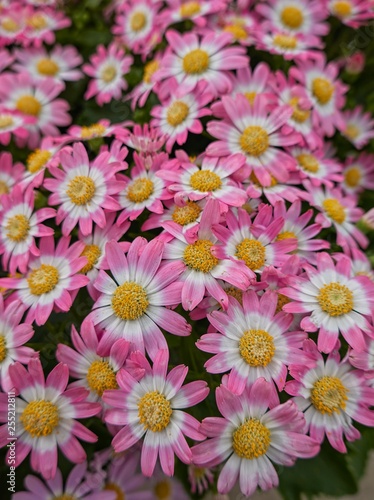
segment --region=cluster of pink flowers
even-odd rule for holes
[[[30,468],[43,477],[26,476],[24,493],[16,493],[13,498],[154,499],[190,498],[174,475],[175,459],[187,465],[192,493],[203,494],[215,482],[219,493],[228,494],[237,482],[244,496],[279,485],[275,465],[293,466],[297,458],[315,457],[325,437],[338,452],[347,452],[345,441],[361,437],[353,422],[374,427],[374,275],[364,250],[370,242],[357,223],[365,215],[358,198],[365,189],[374,189],[374,155],[362,150],[374,136],[374,118],[360,106],[345,109],[348,86],[340,76],[341,61],[328,61],[323,51],[331,15],[354,29],[374,18],[374,3],[368,0],[267,0],[262,2],[217,0],[114,0],[104,14],[112,22],[113,39],[107,47],[100,44],[86,61],[74,46],[55,44],[55,32],[71,24],[55,0],[0,1],[0,143],[22,149],[25,161],[20,162],[7,151],[0,152],[0,254],[2,261],[0,308],[0,447],[9,443],[9,426],[5,419],[9,391],[15,394],[16,467],[30,455]],[[84,296],[89,308],[81,324],[73,324],[55,352],[55,366],[46,374],[42,355],[27,345],[58,313],[68,313]],[[68,93],[59,95],[76,80],[83,80],[85,100],[94,99],[103,116],[96,124],[72,125]],[[105,115],[106,104],[124,100],[132,110],[149,107],[149,123],[140,126],[131,119],[112,124]],[[112,444],[88,459],[79,439],[93,444],[98,439],[88,422],[98,421]],[[252,63],[247,48],[284,58],[286,71],[274,70],[266,62]],[[184,337],[178,345],[192,346],[195,363],[191,373],[182,354],[171,349],[172,336]],[[66,481],[58,467],[58,449],[75,465]],[[141,60],[142,80],[131,87],[125,78]],[[336,136],[352,152],[344,159],[334,147]],[[214,386],[216,403],[203,403]],[[205,333],[199,339],[194,327],[205,323]]]

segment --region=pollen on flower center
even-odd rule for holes
[[[33,438],[51,435],[59,423],[59,414],[58,407],[52,402],[44,400],[36,400],[29,403],[23,411],[20,417],[20,421],[25,429]]]
[[[6,236],[11,240],[18,243],[25,240],[28,234],[30,228],[29,219],[25,215],[21,214],[16,214],[8,219],[5,229],[7,230]]]
[[[238,288],[237,288],[233,286],[226,288],[225,291],[228,296],[232,296],[233,297],[242,305],[243,295],[243,291]]]
[[[199,2],[195,1],[191,0],[193,1],[188,1],[182,4],[180,8],[180,15],[183,17],[190,17],[194,15],[199,13],[201,9]]]
[[[4,336],[2,335],[0,335],[0,364],[3,362],[7,355],[6,340]]]
[[[152,60],[145,65],[144,70],[143,81],[148,84],[151,82],[151,78],[154,73],[159,69],[159,62],[156,60]]]
[[[126,321],[135,320],[142,316],[145,312],[149,304],[146,292],[143,287],[134,282],[126,282],[117,287],[113,295],[112,302],[112,307],[116,316]]]
[[[138,178],[133,181],[129,186],[127,190],[127,197],[131,202],[136,203],[140,203],[150,198],[149,197],[153,194],[154,190],[154,186],[153,182],[148,178],[144,177],[142,178]]]
[[[331,415],[335,412],[340,414],[340,411],[345,409],[348,398],[347,394],[349,391],[343,384],[339,378],[332,376],[323,376],[315,382],[311,391],[311,401],[314,407],[320,412],[324,414],[326,413]]]
[[[108,361],[100,360],[96,360],[91,363],[86,376],[88,384],[91,390],[94,391],[101,397],[105,390],[113,389],[117,389],[118,385],[116,379],[116,375],[113,369],[110,365]]]
[[[169,500],[171,497],[171,488],[170,483],[171,482],[166,479],[161,481],[158,481],[154,488],[154,493],[157,500]]]
[[[106,127],[99,123],[98,123],[87,126],[82,126],[81,129],[81,138],[85,139],[89,139],[103,136],[106,131]]]
[[[294,120],[299,123],[303,123],[304,122],[310,117],[311,111],[307,109],[305,110],[301,109],[299,106],[299,99],[298,97],[294,97],[290,99],[289,104],[293,109],[293,113],[291,117]]]
[[[278,298],[277,302],[276,311],[275,312],[277,313],[283,310],[283,306],[291,301],[290,300],[287,296],[286,296],[282,294],[278,293]]]
[[[269,429],[256,418],[251,418],[239,426],[233,433],[233,442],[232,444],[234,452],[241,458],[249,459],[249,460],[257,458],[266,454],[271,442],[270,438],[271,434]]]
[[[307,172],[312,173],[317,173],[319,170],[319,163],[315,156],[311,154],[304,153],[296,156],[296,158],[301,168]]]
[[[81,269],[81,273],[86,273],[93,269],[94,265],[97,263],[99,258],[101,254],[101,251],[98,245],[93,244],[91,245],[86,245],[81,255],[87,258],[87,264]]]
[[[283,10],[281,14],[281,19],[283,23],[284,24],[288,27],[294,29],[298,29],[302,24],[304,19],[303,16],[302,11],[298,8],[294,6],[288,6],[283,9]]]
[[[6,31],[10,33],[15,33],[20,27],[20,25],[13,19],[9,17],[6,17],[1,20],[1,27]]]
[[[14,124],[13,118],[9,115],[0,115],[0,129],[4,129]]]
[[[349,187],[354,188],[358,186],[361,180],[362,175],[359,167],[350,167],[345,171],[344,175],[345,179],[345,182]]]
[[[355,125],[351,123],[352,124],[348,124],[344,132],[344,133],[349,139],[354,140],[359,136],[360,132],[359,128]]]
[[[5,194],[7,194],[9,192],[9,188],[7,184],[4,181],[0,180],[0,195]]]
[[[203,50],[199,49],[195,49],[190,52],[184,56],[183,61],[183,67],[184,71],[188,74],[200,74],[206,71],[209,66],[209,56],[207,52]]]
[[[171,126],[176,127],[185,121],[189,113],[189,106],[185,102],[181,101],[174,101],[169,107],[167,111],[166,117],[167,121]]]
[[[236,252],[235,254],[237,258],[243,260],[250,269],[254,271],[258,270],[264,266],[266,258],[266,249],[264,245],[260,242],[256,240],[246,238],[236,246]]]
[[[239,342],[239,352],[243,359],[252,367],[266,367],[271,361],[275,353],[275,348],[273,338],[269,333],[264,330],[252,329],[244,332]]]
[[[316,98],[320,105],[324,105],[328,103],[331,99],[333,95],[335,88],[333,84],[327,79],[320,77],[318,77],[313,80],[312,85],[312,93]]]
[[[65,494],[64,492],[64,494],[57,496],[53,497],[53,500],[76,500],[78,499],[74,496],[69,494]]]
[[[241,26],[238,24],[229,24],[231,25],[226,25],[222,31],[227,32],[233,35],[233,37],[237,40],[241,40],[246,39],[248,35],[246,30],[245,30],[243,26]]]
[[[255,125],[246,127],[241,136],[239,140],[240,146],[244,152],[250,155],[257,157],[262,155],[268,148],[269,142],[269,138],[268,134],[265,129],[259,126]]]
[[[341,224],[345,221],[346,217],[345,212],[345,208],[337,199],[331,198],[329,198],[324,200],[322,204],[324,209],[329,217],[334,221],[340,224]]]
[[[297,237],[294,232],[290,231],[286,231],[279,233],[276,239],[278,241],[282,241],[288,239],[297,239]]]
[[[202,209],[200,207],[196,202],[189,201],[183,206],[176,206],[172,216],[173,221],[183,226],[187,225],[196,221],[200,214]]]
[[[78,175],[69,181],[67,188],[66,193],[70,198],[73,203],[80,206],[84,205],[90,202],[94,195],[96,189],[94,181],[90,177]]]
[[[110,482],[106,484],[104,488],[105,491],[114,491],[116,494],[115,500],[125,500],[125,494],[120,486],[115,483],[111,482]]]
[[[350,313],[354,307],[353,294],[348,287],[337,282],[333,282],[323,286],[320,290],[317,299],[322,310],[332,316],[339,316]]]
[[[116,78],[117,74],[117,69],[112,65],[108,65],[103,68],[101,75],[102,80],[106,83],[110,83]]]
[[[44,15],[40,13],[36,13],[27,19],[27,25],[36,30],[41,30],[47,27],[48,25],[47,21]]]
[[[27,168],[30,173],[35,173],[45,166],[52,156],[51,152],[47,150],[36,149],[36,150],[29,154],[27,158],[26,163]]]
[[[164,395],[156,391],[152,391],[145,394],[140,400],[138,404],[138,414],[140,422],[141,422],[146,430],[150,430],[153,432],[159,432],[165,429],[169,424],[172,413],[171,405]]]
[[[34,295],[40,295],[51,292],[55,288],[59,281],[59,274],[58,269],[54,266],[46,264],[42,264],[39,268],[32,270],[27,279],[30,291]]]
[[[145,14],[142,12],[135,12],[131,18],[130,25],[132,30],[136,32],[140,31],[145,27],[147,19],[146,18]]]
[[[219,261],[211,252],[212,242],[208,240],[199,240],[194,243],[186,246],[183,257],[185,264],[192,269],[205,273],[209,272],[215,267],[216,267]]]
[[[221,188],[222,184],[221,178],[214,172],[207,170],[201,170],[194,172],[191,176],[190,180],[190,184],[193,189],[197,191],[204,192],[211,192]]]
[[[257,94],[257,93],[253,91],[251,92],[245,92],[244,94],[247,99],[250,103],[251,104],[253,104]]]
[[[276,34],[273,39],[274,44],[284,49],[295,49],[297,46],[297,38],[291,35]]]
[[[335,15],[341,18],[345,18],[349,16],[350,15],[352,11],[352,7],[351,2],[345,0],[341,1],[337,1],[333,4],[332,9]]]
[[[18,111],[25,114],[37,117],[39,114],[41,110],[41,104],[34,96],[30,95],[24,95],[17,100],[16,107]]]
[[[38,61],[37,65],[37,69],[40,74],[47,76],[54,76],[58,73],[59,69],[59,67],[57,63],[53,60],[49,58],[43,58]]]

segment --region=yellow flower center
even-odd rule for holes
[[[145,65],[144,69],[143,82],[147,83],[147,84],[151,83],[151,78],[154,73],[159,69],[159,62],[156,60],[152,60]]]
[[[171,482],[166,479],[165,480],[159,481],[154,488],[154,493],[156,497],[157,500],[170,500],[171,496],[171,488],[170,483]]]
[[[116,379],[116,375],[113,369],[110,365],[108,361],[101,360],[97,360],[92,362],[88,370],[87,375],[87,381],[89,386],[91,390],[95,392],[101,397],[105,390],[115,389],[119,388]]]
[[[264,266],[266,259],[266,249],[264,245],[260,242],[256,240],[246,238],[236,246],[236,257],[244,261],[249,268],[254,271],[258,270]]]
[[[87,126],[82,126],[81,131],[81,138],[84,139],[88,139],[98,137],[100,137],[104,135],[106,131],[106,127],[99,123],[98,123]]]
[[[28,234],[30,228],[29,219],[25,215],[21,214],[16,214],[8,219],[5,229],[7,230],[6,236],[11,240],[18,243],[25,240]]]
[[[346,135],[349,139],[354,140],[358,137],[360,133],[360,130],[356,125],[352,124],[348,124],[345,130],[344,135]]]
[[[7,184],[4,181],[0,180],[0,195],[5,194],[7,194],[9,192],[9,188]]]
[[[13,118],[9,115],[0,115],[0,129],[4,129],[10,126],[14,123]]]
[[[294,97],[290,99],[289,104],[289,105],[293,107],[293,113],[291,117],[294,120],[299,123],[303,123],[304,122],[310,117],[311,111],[309,110],[304,110],[299,107],[299,99],[298,97]]]
[[[39,296],[51,292],[55,288],[59,281],[59,273],[57,268],[51,265],[46,264],[42,264],[39,268],[32,270],[27,280],[31,294]]]
[[[134,282],[126,282],[119,286],[118,286],[113,295],[112,302],[112,307],[116,316],[126,321],[135,320],[142,316],[145,312],[149,304],[146,292],[143,287]]]
[[[324,209],[329,217],[334,221],[339,224],[341,224],[345,221],[346,217],[345,212],[345,208],[337,199],[329,198],[324,200],[322,204]]]
[[[256,418],[251,418],[239,426],[233,433],[233,450],[240,458],[249,459],[249,460],[257,458],[266,454],[271,442],[270,438],[271,434],[269,429]]]
[[[0,335],[0,363],[2,363],[6,357],[7,355],[6,340],[4,336],[2,335]]]
[[[333,5],[332,9],[335,15],[341,18],[345,18],[349,16],[350,15],[352,11],[352,7],[351,2],[347,1],[338,1],[333,4]]]
[[[44,15],[40,13],[34,13],[27,21],[27,25],[32,28],[36,30],[41,30],[47,27],[48,25],[47,21]]]
[[[209,66],[209,56],[207,52],[203,50],[199,49],[194,49],[189,53],[184,56],[183,61],[183,70],[188,74],[201,74],[205,72]]]
[[[320,77],[318,77],[313,80],[312,85],[312,92],[319,104],[324,105],[328,103],[331,99],[333,95],[335,88],[333,84],[327,79]]]
[[[17,100],[16,107],[18,111],[25,114],[37,117],[39,114],[41,110],[41,104],[34,96],[30,95],[24,95]]]
[[[77,498],[75,496],[67,494],[64,494],[60,495],[53,497],[53,500],[77,500]]]
[[[117,496],[116,496],[115,500],[125,500],[125,494],[120,486],[115,483],[111,482],[108,482],[104,488],[105,491],[111,491],[115,492]]]
[[[165,396],[157,391],[153,391],[145,394],[140,400],[138,404],[138,414],[140,422],[141,422],[146,430],[150,430],[153,432],[159,432],[165,429],[169,424],[172,413],[172,409],[170,403]]]
[[[182,4],[180,8],[180,15],[183,17],[190,17],[194,15],[199,13],[201,9],[199,2],[195,1],[191,0],[193,1],[188,1]]]
[[[117,70],[113,65],[109,65],[105,67],[102,72],[101,75],[102,80],[106,83],[110,83],[111,82],[116,78],[117,74]]]
[[[154,190],[154,185],[152,181],[148,178],[144,177],[145,178],[139,178],[133,181],[129,186],[127,190],[127,197],[131,202],[136,203],[140,203],[148,199],[153,194]]]
[[[330,315],[335,317],[350,313],[354,307],[353,294],[348,287],[337,282],[333,282],[323,286],[320,290],[317,299],[322,310]]]
[[[199,240],[194,243],[188,245],[185,249],[183,258],[186,265],[192,269],[205,273],[209,272],[217,265],[219,261],[211,252],[212,242],[208,240]]]
[[[252,183],[261,188],[263,187],[261,183],[259,181],[254,171],[252,171],[249,177],[249,179]],[[271,181],[270,186],[267,188],[276,186],[279,183],[273,175],[270,175]]]
[[[278,234],[277,238],[275,239],[278,241],[286,240],[287,239],[293,239],[293,238],[297,239],[297,237],[294,232],[290,231],[285,231],[283,232]]]
[[[146,25],[146,21],[147,21],[145,14],[142,12],[135,12],[132,17],[130,23],[131,29],[136,32],[138,32],[142,30]]]
[[[275,352],[275,348],[272,336],[264,330],[252,329],[244,332],[239,342],[239,352],[243,359],[252,367],[266,367],[271,361]]]
[[[175,101],[168,108],[166,117],[167,121],[171,126],[176,127],[185,121],[189,113],[189,106],[185,102],[181,101]]]
[[[94,195],[96,189],[94,181],[90,177],[78,175],[72,179],[69,183],[67,187],[66,193],[70,198],[72,203],[81,206],[86,204],[90,202]]]
[[[247,99],[250,103],[251,104],[253,104],[257,94],[257,93],[253,91],[251,92],[245,92],[244,94]]]
[[[277,302],[276,313],[277,313],[283,310],[283,306],[291,301],[290,300],[290,299],[284,295],[279,293],[278,294],[278,298]]]
[[[59,68],[59,67],[57,63],[53,60],[49,58],[44,58],[40,60],[39,60],[37,64],[37,69],[40,74],[47,76],[55,76],[57,72],[58,74]]]
[[[359,185],[360,182],[362,177],[361,171],[359,167],[354,166],[347,169],[344,174],[345,180],[345,182],[349,187],[354,188]]]
[[[319,163],[315,156],[311,154],[304,153],[296,156],[296,158],[299,164],[304,171],[311,173],[317,173],[319,170]]]
[[[233,297],[242,305],[243,291],[237,288],[232,286],[225,289],[225,293],[226,292],[228,296],[232,296]]]
[[[324,414],[326,413],[330,415],[334,413],[340,413],[340,411],[345,409],[348,398],[347,394],[349,391],[343,384],[339,378],[332,376],[323,376],[315,382],[311,391],[311,400],[314,407],[320,412]]]
[[[59,423],[59,416],[58,407],[52,402],[44,400],[36,400],[29,403],[23,411],[20,417],[20,420],[25,430],[30,434],[32,438],[38,438],[44,436],[48,436],[53,433],[53,432]]]
[[[240,147],[244,152],[248,154],[256,157],[260,156],[268,149],[269,141],[268,133],[261,127],[256,125],[246,127],[241,136],[239,140]]]
[[[298,29],[302,24],[304,19],[302,11],[298,8],[294,6],[288,6],[283,9],[283,10],[281,14],[281,20],[283,24],[290,28],[294,29]]]
[[[177,206],[172,214],[172,218],[174,222],[183,226],[187,225],[196,221],[199,216],[201,212],[201,209],[197,203],[189,201],[183,206]]]
[[[292,35],[276,34],[273,40],[274,44],[284,49],[295,49],[297,46],[297,41],[296,37],[292,36]]]
[[[190,180],[190,184],[193,189],[197,191],[204,192],[211,192],[221,188],[222,184],[221,178],[214,172],[207,170],[201,170],[194,172],[191,176]]]
[[[8,32],[13,33],[17,32],[20,27],[20,25],[13,19],[9,17],[5,17],[5,18],[1,20],[1,26],[4,30]]]
[[[36,149],[36,150],[29,154],[27,158],[26,163],[27,168],[30,173],[35,173],[45,166],[52,156],[51,152],[47,150]]]
[[[223,31],[232,34],[235,39],[237,40],[241,40],[245,39],[249,36],[244,28],[244,27],[237,24],[232,24],[224,27]]]
[[[91,245],[86,245],[81,255],[87,258],[87,264],[81,269],[81,273],[85,274],[93,269],[93,268],[98,261],[99,258],[101,254],[101,251],[98,245],[93,244]]]

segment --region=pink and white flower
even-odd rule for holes
[[[331,15],[335,16],[343,23],[353,28],[358,28],[362,25],[367,24],[368,21],[374,17],[373,5],[370,0],[328,0],[327,5]]]
[[[344,165],[343,172],[343,181],[342,186],[345,192],[349,194],[356,194],[360,193],[366,189],[370,190],[374,190],[374,155],[367,153],[362,153],[357,157],[348,157]]]
[[[1,195],[11,193],[13,189],[20,181],[23,175],[24,171],[24,166],[19,162],[13,164],[13,159],[11,153],[3,150],[0,154],[0,162],[1,166],[0,173],[0,207],[2,206],[1,199]]]
[[[362,106],[358,106],[352,110],[345,111],[343,114],[343,118],[345,122],[345,127],[341,131],[342,135],[348,139],[357,149],[362,149],[374,136],[374,120],[372,116],[369,112],[364,113]]]
[[[329,158],[324,149],[316,149],[312,150],[308,147],[300,147],[296,146],[289,149],[289,151],[295,159],[297,163],[296,167],[300,176],[302,184],[305,179],[309,179],[311,184],[315,186],[319,186],[323,184],[329,187],[333,187],[335,183],[341,183],[343,179],[342,170],[342,165],[334,158]]]
[[[32,45],[39,48],[43,43],[52,44],[55,42],[55,31],[71,26],[71,20],[60,11],[53,8],[47,7],[42,9],[36,9],[30,8],[27,12],[27,17],[26,28],[23,34],[26,45]]]

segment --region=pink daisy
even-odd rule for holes
[[[123,426],[113,439],[112,444],[116,452],[128,449],[144,437],[141,455],[141,469],[143,474],[148,477],[152,476],[158,456],[163,472],[170,477],[174,474],[174,454],[184,463],[192,463],[192,453],[186,441],[184,435],[197,441],[204,439],[204,435],[198,431],[200,423],[193,417],[180,409],[196,405],[205,399],[209,392],[206,381],[194,381],[182,386],[188,371],[187,367],[183,365],[176,366],[167,374],[169,355],[167,350],[160,350],[156,355],[152,368],[142,353],[135,353],[130,356],[139,366],[144,374],[140,379],[136,379],[127,371],[122,369],[117,376],[117,381],[120,389],[106,391],[102,399],[114,408],[107,411],[105,419],[108,424]]]
[[[374,17],[373,4],[371,0],[328,0],[327,5],[331,14],[339,19],[343,23],[353,28],[357,28],[368,23],[368,21]]]
[[[295,277],[289,282],[287,287],[280,289],[280,293],[290,298],[292,302],[285,304],[282,310],[293,313],[303,313],[309,315],[301,321],[301,327],[307,331],[318,331],[318,348],[321,352],[330,353],[336,346],[340,332],[351,347],[359,351],[365,349],[365,333],[374,338],[374,329],[367,319],[373,310],[373,301],[374,283],[366,276],[352,276],[351,263],[348,257],[342,256],[335,265],[328,253],[317,253],[317,268],[305,264],[306,277]]]
[[[214,480],[214,476],[213,472],[210,468],[206,467],[198,467],[192,464],[188,465],[188,478],[191,485],[191,493],[202,495],[206,491],[210,488],[208,487],[213,484]]]
[[[226,7],[226,0],[220,0],[213,2],[205,0],[174,0],[167,2],[170,4],[170,8],[164,10],[161,17],[163,22],[168,26],[174,24],[187,20],[191,20],[197,26],[201,27],[205,26],[207,21],[206,17],[212,14],[216,14],[222,11],[224,11]]]
[[[157,82],[154,77],[155,73],[160,69],[160,63],[162,56],[159,51],[155,56],[155,57],[144,64],[143,77],[141,82],[137,85],[134,88],[127,96],[126,98],[131,100],[131,107],[133,111],[137,107],[135,106],[143,107],[152,91],[156,91],[160,87],[160,82]]]
[[[38,47],[42,46],[43,42],[49,44],[53,44],[55,41],[55,31],[71,26],[71,20],[61,11],[47,7],[43,9],[36,9],[30,8],[27,12],[27,17],[26,28],[24,32],[25,43]]]
[[[103,229],[106,224],[105,210],[115,211],[121,208],[111,195],[117,194],[122,188],[121,184],[115,179],[114,174],[122,168],[122,164],[110,163],[110,153],[106,152],[100,154],[91,164],[86,150],[82,143],[74,143],[72,152],[62,150],[59,155],[60,163],[62,168],[50,166],[49,171],[55,177],[51,179],[45,179],[44,186],[53,193],[49,198],[49,205],[59,205],[56,218],[56,224],[62,223],[62,234],[67,237],[78,223],[83,235],[88,235],[92,232],[93,222]]]
[[[149,126],[147,123],[142,126],[138,124],[133,124],[132,132],[128,130],[128,135],[123,137],[123,143],[129,147],[135,150],[142,156],[153,155],[159,152],[162,148],[165,142],[165,137],[161,136],[159,132],[161,131]]]
[[[343,170],[343,181],[342,186],[345,192],[349,194],[358,194],[365,190],[374,190],[374,155],[367,153],[362,153],[357,157],[347,157]]]
[[[101,408],[99,404],[86,401],[87,391],[83,389],[65,389],[68,383],[69,373],[67,365],[61,363],[54,367],[45,380],[41,362],[37,359],[30,359],[28,366],[28,371],[18,362],[12,365],[9,369],[10,376],[18,395],[16,399],[16,442],[17,452],[15,460],[17,467],[31,451],[31,467],[46,479],[51,479],[56,475],[57,467],[57,448],[61,450],[68,460],[74,463],[79,463],[85,461],[86,453],[76,437],[91,443],[97,441],[97,436],[75,419],[91,417],[97,414]],[[7,425],[3,425],[0,429],[0,447],[7,445]],[[7,394],[0,394],[1,407],[5,409],[7,402]],[[4,409],[1,413],[3,422]]]
[[[96,100],[99,105],[110,102],[113,99],[121,99],[122,91],[127,89],[127,82],[123,77],[128,73],[133,62],[133,57],[125,54],[125,52],[114,43],[111,43],[107,49],[102,45],[97,46],[97,52],[90,57],[91,64],[84,64],[83,71],[92,78],[85,94],[85,99],[89,99],[96,95]]]
[[[365,113],[364,114],[362,106],[358,106],[352,110],[345,111],[343,114],[343,118],[345,122],[345,127],[341,131],[342,135],[348,139],[357,149],[362,149],[374,136],[374,120],[369,112]]]
[[[43,237],[53,235],[55,230],[40,223],[55,216],[55,210],[51,208],[43,208],[34,212],[34,202],[35,194],[32,188],[28,188],[24,193],[18,185],[13,190],[11,194],[2,196],[2,210],[0,214],[0,252],[4,269],[9,270],[10,274],[16,273],[17,268],[22,273],[26,273],[30,256],[38,256],[39,252],[35,242],[35,237]]]
[[[100,119],[99,121],[90,125],[86,126],[73,125],[68,129],[67,134],[68,137],[73,138],[80,140],[89,140],[100,137],[109,137],[113,136],[117,138],[121,139],[127,136],[129,132],[124,128],[133,124],[131,121],[127,121],[115,124],[111,124],[109,120],[105,119]]]
[[[0,293],[0,384],[3,391],[8,393],[14,387],[9,375],[9,366],[18,361],[23,364],[27,364],[31,358],[37,356],[37,353],[29,347],[23,346],[34,336],[34,330],[30,324],[21,323],[25,307],[18,301],[13,301],[5,306],[3,297]]]
[[[226,461],[218,477],[217,489],[220,494],[227,494],[238,481],[243,495],[251,496],[259,485],[264,491],[278,486],[278,476],[272,462],[292,467],[297,457],[308,458],[315,456],[319,450],[319,445],[311,438],[304,434],[306,423],[302,413],[291,400],[267,410],[271,404],[271,385],[260,377],[255,383],[240,396],[234,394],[222,385],[216,389],[216,399],[218,408],[223,417],[206,417],[201,424],[201,431],[211,438],[193,447],[193,463],[198,466],[214,466]]]
[[[31,258],[29,264],[29,270],[23,278],[0,278],[0,286],[10,289],[15,289],[14,299],[19,299],[29,310],[25,321],[31,323],[35,320],[37,325],[44,325],[55,306],[62,311],[68,311],[72,304],[72,293],[88,283],[88,278],[78,273],[87,262],[86,257],[80,257],[84,246],[82,242],[77,242],[69,247],[70,238],[60,237],[56,249],[53,236],[48,236],[41,239],[39,245],[40,256]]]
[[[24,43],[24,33],[26,26],[27,17],[25,13],[26,9],[23,5],[13,2],[12,9],[6,8],[1,12],[0,35],[0,46],[5,45],[9,45],[15,43]]]
[[[11,193],[13,189],[20,181],[23,175],[24,171],[24,166],[19,162],[13,164],[13,160],[11,152],[2,151],[0,154],[0,163],[1,167],[0,172],[0,207],[2,206],[1,199],[1,195]]]
[[[169,46],[162,60],[160,70],[155,74],[155,79],[161,80],[167,78],[175,77],[178,83],[184,83],[192,90],[201,80],[206,81],[208,85],[207,90],[216,96],[232,90],[232,81],[230,77],[229,70],[248,66],[248,59],[245,53],[245,49],[241,47],[227,47],[233,39],[228,33],[218,34],[210,32],[200,40],[197,35],[192,33],[182,35],[173,30],[169,30],[166,35]]]
[[[374,427],[374,412],[368,409],[372,404],[374,396],[374,389],[369,387],[362,371],[352,369],[351,365],[345,361],[341,362],[339,354],[334,350],[325,361],[313,341],[309,340],[304,343],[304,348],[315,363],[313,367],[308,366],[296,365],[289,368],[295,380],[287,382],[285,390],[296,398],[292,398],[304,414],[310,436],[320,444],[326,436],[331,446],[341,453],[346,453],[347,449],[343,437],[352,442],[360,438],[360,432],[352,425],[352,419],[366,426]]]
[[[200,350],[216,354],[203,365],[209,373],[220,373],[229,372],[226,387],[235,394],[242,394],[247,385],[251,386],[258,378],[262,377],[269,382],[275,382],[279,391],[283,391],[287,375],[287,366],[295,359],[301,359],[308,361],[301,350],[303,341],[307,336],[306,332],[288,331],[293,320],[292,315],[281,312],[276,313],[278,294],[272,291],[266,291],[260,298],[255,291],[251,290],[242,294],[242,306],[233,298],[229,298],[229,305],[226,312],[214,311],[207,315],[215,333],[206,333],[196,344]],[[277,391],[272,384],[273,401],[279,402]]]
[[[284,134],[282,128],[288,121],[293,112],[289,105],[270,108],[266,96],[256,96],[252,106],[244,95],[237,95],[235,100],[229,96],[221,98],[226,117],[222,121],[210,121],[207,126],[208,133],[221,140],[210,143],[206,150],[208,155],[217,156],[227,156],[231,154],[240,153],[245,156],[247,166],[256,176],[262,185],[267,186],[271,185],[271,175],[280,181],[287,181],[289,169],[294,166],[294,158],[277,147],[298,144],[300,135],[292,133]]]
[[[255,34],[256,46],[257,50],[264,50],[272,54],[282,55],[287,60],[306,60],[315,59],[319,56],[319,52],[315,49],[323,49],[323,44],[320,38],[310,34],[291,34],[282,30],[276,30],[270,32],[264,31],[260,31]]]
[[[270,97],[272,95],[272,91],[269,86],[270,74],[270,68],[265,62],[260,62],[253,70],[248,66],[237,70],[236,75],[236,79],[234,79],[233,89],[231,95],[233,98],[238,94],[243,94],[252,105],[256,96],[264,93]],[[211,107],[215,115],[220,116],[218,113],[218,108],[220,105],[224,109],[221,102],[217,102]]]
[[[31,116],[27,116],[17,111],[3,108],[0,104],[0,144],[7,146],[10,142],[13,133],[15,137],[16,142],[25,143],[28,137],[29,133],[27,129],[27,125],[30,124],[35,123],[35,119]]]
[[[115,339],[122,338],[133,343],[136,348],[144,353],[145,349],[153,360],[159,349],[167,349],[166,340],[159,327],[176,335],[185,336],[190,334],[191,327],[183,317],[164,306],[172,306],[180,303],[182,283],[177,281],[179,275],[183,272],[184,266],[182,262],[162,263],[164,244],[156,240],[147,243],[144,238],[137,237],[130,246],[126,257],[119,244],[113,241],[106,245],[106,260],[113,275],[113,279],[101,269],[94,285],[102,293],[89,316],[94,324],[105,330],[99,344],[99,350],[100,354],[107,351]]]
[[[366,341],[366,348],[362,351],[357,351],[354,349],[349,349],[349,355],[348,360],[352,366],[361,370],[365,372],[365,378],[369,379],[369,384],[373,387],[374,363],[374,340],[367,338]]]
[[[305,179],[309,179],[312,185],[317,186],[324,184],[329,187],[333,187],[335,183],[340,183],[343,179],[342,170],[342,166],[335,158],[328,158],[324,149],[315,149],[313,150],[309,147],[301,147],[295,146],[288,150],[295,159],[298,165],[296,165],[302,184]]]

